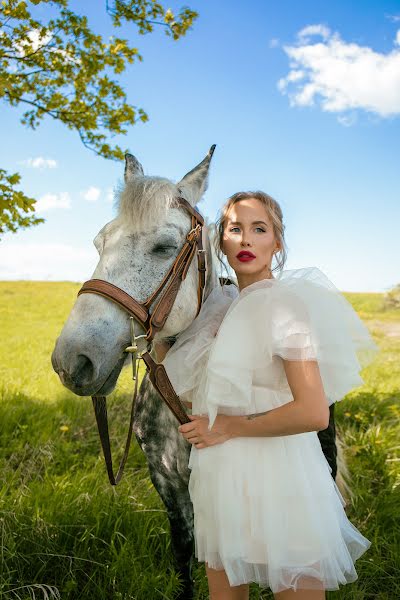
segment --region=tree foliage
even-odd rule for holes
[[[127,127],[140,121],[145,122],[148,118],[144,110],[129,103],[125,92],[116,79],[132,62],[143,60],[138,50],[130,44],[129,40],[116,36],[105,39],[91,29],[87,17],[68,9],[69,0],[4,0],[0,5],[0,99],[12,107],[24,106],[21,123],[35,130],[46,116],[56,120],[76,131],[85,147],[108,159],[122,159],[124,152],[118,145],[110,145],[109,136],[126,133]],[[154,0],[115,0],[106,2],[104,6],[115,30],[125,24],[133,24],[140,34],[151,33],[156,25],[164,27],[166,34],[176,40],[185,35],[197,16],[195,12],[185,6],[177,15]],[[0,232],[29,226],[44,221],[34,216],[35,201],[13,187],[19,183],[19,175],[0,170]]]
[[[0,169],[0,234],[9,231],[16,232],[18,227],[25,228],[42,222],[45,220],[37,217],[32,213],[35,200],[26,196],[21,190],[18,190],[14,187],[20,183],[20,177],[19,173],[9,174],[3,169]]]

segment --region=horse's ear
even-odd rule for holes
[[[187,173],[177,185],[180,192],[184,198],[194,206],[198,202],[208,186],[208,178],[209,166],[216,146],[214,143],[211,147],[206,157],[193,169]]]
[[[144,172],[142,166],[135,156],[131,154],[125,154],[125,167],[124,176],[125,182],[127,182],[136,176],[143,176]]]

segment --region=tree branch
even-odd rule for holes
[[[62,115],[66,117],[66,120],[70,120],[67,117],[70,115],[76,115],[85,114],[92,105],[86,106],[85,110],[79,111],[66,110],[48,109],[34,101],[31,101],[25,98],[13,96],[9,91],[5,91],[5,95],[19,102],[25,103],[34,107],[39,111],[43,112],[49,115],[54,119],[58,119],[60,117],[57,115]]]

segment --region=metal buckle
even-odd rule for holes
[[[131,354],[132,360],[132,378],[135,382],[139,367],[139,362],[142,358],[141,354],[139,355],[138,347],[136,343],[137,339],[146,338],[146,334],[142,334],[137,336],[135,334],[135,322],[134,317],[130,316],[131,343],[132,344],[123,351]]]
[[[199,224],[197,224],[197,226],[191,229],[188,233],[186,239],[190,242],[197,238],[199,233],[200,233],[201,229],[202,226]]]

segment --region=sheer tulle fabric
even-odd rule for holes
[[[189,490],[194,507],[196,556],[216,569],[226,569],[231,586],[254,581],[277,592],[286,589],[335,589],[358,578],[353,564],[371,544],[348,520],[343,508],[344,501],[331,475],[331,470],[323,454],[316,431],[294,435],[259,438],[234,438],[222,444],[198,450],[192,446],[189,464],[191,471]],[[211,428],[217,414],[246,414],[273,409],[293,400],[281,360],[318,360],[325,393],[329,403],[340,400],[347,392],[363,383],[359,373],[374,357],[377,349],[366,328],[350,305],[330,281],[316,267],[282,272],[277,279],[266,279],[244,288],[240,294],[234,286],[215,289],[206,300],[198,317],[180,337],[164,359],[164,365],[178,394],[193,402],[193,414],[208,414]]]
[[[204,303],[199,315],[188,329],[183,332],[166,356],[164,363],[177,394],[192,401],[196,410],[209,415],[211,426],[219,409],[231,409],[233,414],[238,414],[235,408],[242,410],[251,407],[252,384],[254,372],[270,370],[270,389],[290,394],[285,374],[275,357],[279,356],[287,360],[317,360],[326,396],[329,404],[342,399],[350,390],[364,384],[359,372],[375,358],[377,348],[367,329],[350,304],[328,278],[316,267],[283,271],[277,279],[265,279],[248,286],[240,292],[232,285],[214,289]]]
[[[206,368],[212,342],[214,341],[221,323],[231,303],[238,295],[238,289],[233,285],[219,286],[211,292],[203,304],[200,313],[188,328],[180,334],[178,339],[169,351],[163,362],[176,392],[181,398],[193,401],[193,392],[198,389],[202,374]]]
[[[357,579],[354,563],[370,546],[370,542],[348,520],[343,508],[344,502],[330,474],[330,469],[323,455],[315,431],[299,435],[269,438],[237,438],[220,445],[200,450],[192,449],[189,466],[192,470],[189,482],[189,491],[194,505],[195,551],[198,561],[206,561],[211,568],[225,570],[232,586],[250,582],[256,582],[277,592],[287,589],[338,589],[340,584],[349,583]]]

